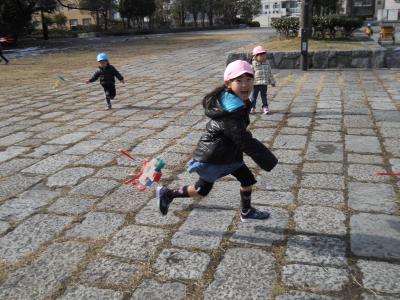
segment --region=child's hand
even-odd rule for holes
[[[272,87],[276,87],[276,86],[275,82],[273,85],[272,83]]]
[[[86,84],[89,84],[91,82],[88,80],[87,79]]]

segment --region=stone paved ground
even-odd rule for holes
[[[141,62],[132,62],[120,67],[127,80],[126,86],[118,85],[118,97],[112,111],[105,111],[99,85],[87,86],[79,82],[94,70],[81,70],[65,75],[69,81],[56,92],[50,85],[1,86],[0,102],[0,299],[320,299],[400,299],[400,256],[399,177],[375,176],[375,171],[400,172],[400,70],[277,71],[278,87],[269,90],[273,115],[253,115],[251,127],[254,135],[272,148],[281,161],[272,173],[261,172],[251,160],[245,159],[258,176],[252,202],[271,211],[272,218],[264,223],[240,224],[237,210],[239,203],[238,184],[231,178],[220,181],[209,196],[200,200],[175,200],[167,217],[160,216],[156,210],[154,192],[140,193],[122,183],[132,168],[131,162],[117,154],[116,148],[127,149],[140,158],[147,156],[160,156],[168,162],[162,182],[177,184],[196,179],[185,172],[185,166],[206,123],[200,103],[202,95],[220,82],[227,53],[249,43],[256,43],[260,36],[250,34],[246,40],[208,44],[201,47],[170,51]]]

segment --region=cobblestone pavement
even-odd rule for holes
[[[168,162],[162,181],[176,185],[197,179],[185,172],[185,166],[207,121],[200,104],[203,95],[221,82],[227,52],[257,41],[257,36],[250,36],[247,40],[216,43],[197,48],[179,49],[151,57],[146,61],[129,63],[119,68],[126,78],[127,85],[118,85],[118,95],[112,111],[106,111],[100,86],[77,83],[94,70],[81,70],[65,75],[69,80],[56,91],[50,86],[32,85],[1,87],[0,104],[0,299],[322,299],[400,299],[400,250],[399,177],[377,176],[373,172],[400,172],[400,70],[276,71],[277,87],[269,90],[273,115],[252,115],[252,133],[271,147],[281,163],[270,173],[262,172],[252,161],[245,159],[258,175],[252,202],[271,211],[271,219],[262,223],[241,224],[238,213],[239,199],[238,183],[230,177],[218,182],[208,197],[194,200],[175,200],[167,217],[162,217],[157,211],[154,191],[141,193],[122,183],[136,164],[117,154],[116,148],[126,149],[141,159],[147,156],[160,156]]]

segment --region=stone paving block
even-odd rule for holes
[[[52,191],[43,189],[38,189],[36,190],[29,190],[23,193],[17,198],[9,200],[3,203],[0,207],[0,220],[12,222],[19,221],[34,213],[50,203],[54,199],[59,196],[59,192]]]
[[[390,258],[396,259],[400,258],[400,221],[398,216],[392,216],[380,214],[359,213],[352,216],[350,220],[350,231],[351,251],[356,255],[389,259]]]
[[[41,158],[46,157],[50,155],[55,154],[61,151],[67,147],[64,145],[41,145],[41,146],[34,148],[34,151],[26,155],[30,157]]]
[[[286,257],[286,261],[289,263],[303,263],[328,266],[345,267],[347,266],[346,250],[346,241],[337,238],[322,236],[313,236],[298,235],[290,237],[287,244]]]
[[[71,193],[74,194],[80,194],[90,196],[94,196],[101,197],[105,195],[113,189],[120,185],[119,183],[113,180],[93,178],[89,178],[84,181],[73,189],[72,189]]]
[[[278,164],[271,172],[267,173],[268,172],[262,172],[259,176],[255,177],[258,182],[255,185],[261,189],[274,190],[281,190],[288,191],[292,188],[297,185],[297,177],[294,172],[295,167],[291,165]]]
[[[203,208],[202,209],[194,208],[183,224],[174,235],[171,241],[172,245],[182,247],[191,247],[205,250],[214,249],[218,247],[226,230],[231,223],[235,213],[235,211],[229,210],[224,210],[209,208],[211,209]]]
[[[136,148],[133,148],[131,152],[136,154],[137,155],[152,155],[166,147],[170,141],[169,140],[161,139],[146,139],[135,147]]]
[[[315,141],[324,142],[339,142],[342,140],[341,133],[339,132],[321,131],[313,131],[312,135],[311,136],[311,140]]]
[[[197,145],[198,142],[200,138],[203,133],[202,131],[192,131],[185,135],[182,135],[182,138],[178,140],[177,139],[177,143],[185,145]]]
[[[298,164],[302,162],[303,160],[303,155],[301,150],[297,150],[279,149],[274,149],[272,150],[274,154],[278,159],[279,163],[294,164]]]
[[[106,165],[113,161],[118,155],[117,153],[112,153],[100,151],[93,151],[83,158],[79,160],[74,163],[76,165],[82,165],[97,166],[101,167]]]
[[[366,115],[345,115],[344,118],[344,122],[346,127],[368,128],[372,128],[373,127],[373,123],[371,118]]]
[[[88,140],[86,141],[82,141],[67,149],[62,152],[62,153],[66,154],[75,155],[85,155],[101,147],[106,141],[104,140]]]
[[[30,149],[29,147],[11,146],[9,147],[7,147],[4,151],[0,151],[0,163],[16,157],[24,153],[24,152],[28,152]]]
[[[342,163],[332,162],[307,162],[303,164],[303,169],[302,171],[306,173],[319,173],[338,174],[343,174],[343,165]]]
[[[283,241],[284,237],[283,231],[286,229],[288,222],[289,218],[289,214],[287,210],[279,208],[271,207],[267,209],[271,215],[269,219],[246,223],[240,222],[238,228],[232,236],[231,235],[230,241],[240,243],[251,245],[267,246],[271,246],[275,243]],[[261,210],[267,210],[266,208],[262,207],[257,207]]]
[[[272,205],[285,206],[293,204],[294,200],[293,192],[268,191],[253,191],[252,194],[252,204],[257,205]]]
[[[157,200],[153,199],[136,215],[135,219],[137,224],[151,225],[155,226],[177,224],[181,219],[175,215],[174,212],[178,212],[187,209],[194,201],[190,198],[176,198],[171,204],[169,208],[167,216],[160,216],[160,212],[157,205]]]
[[[118,259],[110,257],[99,257],[88,263],[86,267],[82,272],[80,276],[80,281],[85,284],[92,285],[129,285],[135,277],[141,274],[143,267],[141,264],[135,264],[124,262]]]
[[[275,135],[276,129],[270,128],[255,128],[251,130],[251,132],[253,136],[254,137],[261,141],[271,141]]]
[[[235,180],[233,181],[227,181],[217,180],[211,192],[199,202],[199,206],[208,208],[213,209],[211,208],[232,209],[237,209],[240,204],[240,183],[233,178],[232,176],[227,177]],[[196,182],[194,181],[187,181],[190,182]]]
[[[60,170],[78,159],[79,159],[79,156],[75,156],[62,154],[56,154],[42,160],[35,164],[27,168],[22,170],[22,172],[26,173],[41,174],[49,175],[54,173]]]
[[[378,176],[374,174],[377,172],[387,172],[382,166],[365,164],[349,164],[348,167],[348,175],[350,178],[354,178],[356,180],[362,181],[383,182],[388,182],[390,181],[390,177],[386,176]]]
[[[60,144],[64,145],[73,144],[78,142],[83,139],[92,134],[91,132],[75,132],[73,133],[69,133],[49,141],[48,144]]]
[[[384,164],[383,157],[381,156],[376,155],[360,154],[350,153],[347,155],[347,159],[349,163],[368,164],[375,164],[382,165]]]
[[[297,117],[289,117],[287,120],[287,122],[288,126],[295,127],[309,127],[311,124],[312,119],[311,118]]]
[[[154,135],[153,137],[157,139],[173,139],[178,138],[190,128],[188,127],[186,128],[182,126],[168,126],[160,132]]]
[[[4,236],[0,240],[0,259],[9,262],[13,262],[34,251],[44,243],[49,241],[62,231],[66,225],[72,221],[72,217],[54,216],[42,214],[38,214],[26,220],[15,228],[15,229]]]
[[[310,189],[309,189],[301,188],[298,194],[298,200],[300,204],[307,204],[323,206],[338,206],[345,205],[343,191],[335,190]]]
[[[376,136],[376,134],[374,130],[369,128],[347,128],[346,132],[347,132],[348,135],[367,136]]]
[[[362,281],[364,287],[375,291],[382,292],[390,294],[400,294],[400,287],[398,279],[400,272],[400,265],[391,263],[383,262],[371,261],[363,260],[359,260],[357,264],[363,276],[363,283]]]
[[[341,143],[325,142],[316,142],[312,141],[308,144],[308,148],[306,154],[306,159],[313,161],[334,161],[343,162],[343,146]]]
[[[94,212],[89,212],[86,216],[82,222],[66,232],[65,235],[69,237],[74,237],[96,239],[106,238],[112,234],[124,223],[125,219],[125,215],[118,214],[114,213]]]
[[[95,171],[96,170],[89,168],[78,167],[74,168],[68,168],[60,171],[53,175],[49,177],[47,182],[47,186],[52,187],[74,186],[78,183],[80,179],[88,176],[94,173]]]
[[[111,240],[101,250],[106,254],[113,255],[113,256],[142,261],[147,261],[152,256],[153,256],[159,244],[161,244],[166,236],[167,231],[162,229],[144,226],[131,225],[125,227],[114,235]]]
[[[97,209],[102,210],[112,211],[124,213],[133,212],[139,211],[144,205],[146,203],[153,199],[154,195],[149,192],[140,192],[131,186],[129,185],[123,185],[115,191],[108,195],[100,202],[96,205]]]
[[[386,138],[384,141],[384,145],[387,151],[391,154],[396,157],[400,157],[400,142],[398,138],[396,139],[392,139]]]
[[[344,236],[346,233],[346,227],[344,223],[346,218],[344,214],[340,211],[333,208],[325,207],[318,207],[306,205],[302,205],[296,209],[295,216],[296,227],[296,231],[300,233],[307,233],[326,234]]]
[[[215,273],[213,282],[209,285],[204,294],[204,300],[214,299],[270,299],[272,292],[272,287],[273,281],[276,275],[274,270],[275,266],[275,260],[271,253],[259,249],[241,248],[236,248],[232,249],[228,249],[225,254]]]
[[[381,153],[381,149],[380,144],[377,138],[378,137],[368,136],[367,136],[345,135],[345,147],[346,151],[358,153]]]
[[[18,173],[21,170],[31,165],[32,165],[38,161],[37,159],[29,158],[15,158],[11,160],[0,164],[0,177],[7,177],[14,174]]]
[[[95,199],[86,199],[79,197],[62,197],[57,200],[54,204],[47,208],[47,211],[50,212],[61,214],[69,214],[76,215],[88,212],[95,203]]]
[[[27,176],[19,174],[16,174],[9,177],[6,177],[0,180],[0,199],[5,199],[9,197],[15,196],[37,183],[43,179],[43,176]]]
[[[339,190],[344,189],[344,176],[340,175],[332,174],[316,174],[312,173],[314,174],[307,174],[303,175],[303,178],[300,183],[301,187],[310,188],[318,188],[335,189]]]
[[[373,113],[374,118],[378,121],[396,122],[400,122],[400,113],[399,111],[385,110],[374,110]]]
[[[130,299],[131,300],[141,300],[145,299],[160,300],[182,300],[186,298],[186,287],[184,284],[176,282],[170,283],[159,283],[154,280],[149,279],[143,281],[141,285],[137,288]]]
[[[17,143],[27,139],[33,136],[33,133],[31,132],[19,132],[8,135],[2,138],[0,138],[0,145],[3,147],[7,146],[11,146]]]
[[[400,135],[400,128],[387,128],[383,127],[379,129],[383,137],[388,138],[398,138]]]
[[[162,151],[164,152],[157,156],[158,157],[164,160],[166,169],[167,168],[175,168],[178,166],[186,166],[186,163],[191,159],[189,155],[185,155],[181,153],[170,152],[168,151]]]
[[[396,195],[394,190],[392,186],[388,184],[375,184],[371,183],[349,182],[348,187],[349,191],[349,195],[348,204],[352,209],[367,212],[371,211],[387,213],[396,213],[398,206],[396,203]]]
[[[1,285],[0,294],[0,299],[45,299],[50,297],[62,284],[70,276],[77,270],[87,251],[87,246],[77,242],[67,241],[68,242],[58,243],[51,245],[36,259],[30,264],[18,269],[9,275],[5,282]]]
[[[323,267],[308,265],[296,264],[292,264],[283,267],[282,276],[282,280],[286,285],[291,286],[305,288],[310,288],[317,289],[323,291],[341,291],[348,281],[348,271],[345,269],[340,269],[328,267]]]
[[[311,293],[305,292],[296,291],[292,291],[287,293],[279,295],[276,299],[277,300],[339,300],[339,298]]]
[[[145,128],[135,128],[124,133],[116,138],[115,138],[111,141],[120,142],[126,142],[131,143],[143,137],[148,136],[154,133],[154,130]],[[112,150],[115,150],[119,148],[116,148]]]
[[[180,279],[197,280],[201,278],[206,270],[210,261],[210,257],[206,253],[196,252],[192,252],[180,249],[175,249],[171,248],[169,249],[163,249],[157,259],[154,265],[155,272],[159,275],[169,277],[167,278]]]
[[[130,167],[117,166],[113,166],[111,167],[104,167],[95,174],[94,177],[112,178],[117,180],[121,182],[121,183],[126,180],[130,178],[130,175],[133,171],[134,170]],[[137,172],[141,171],[139,169]]]
[[[297,135],[278,135],[275,140],[273,146],[275,147],[273,148],[292,149],[304,149],[306,145],[307,137],[305,136]]]
[[[386,296],[376,295],[364,293],[361,295],[361,299],[364,300],[397,300],[399,299],[399,295],[395,296]]]
[[[0,222],[0,235],[4,233],[8,230],[10,226],[7,222],[1,221]]]
[[[80,285],[76,287],[71,287],[67,288],[63,295],[56,299],[62,300],[66,300],[87,299],[91,299],[114,300],[123,300],[124,296],[123,292],[111,290],[112,289],[101,289],[94,287],[87,287]]]
[[[308,131],[308,128],[292,127],[282,127],[280,133],[284,135],[307,135]]]
[[[102,130],[102,131],[93,136],[93,138],[101,140],[111,139],[119,136],[125,132],[128,131],[128,128],[124,127],[120,127],[116,126],[113,125],[113,126]]]

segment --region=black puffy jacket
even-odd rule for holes
[[[249,115],[249,105],[232,112],[228,112],[223,109],[219,101],[215,101],[209,108],[205,109],[205,114],[211,119],[206,126],[206,133],[202,135],[197,145],[193,158],[198,161],[216,164],[226,164],[243,161],[243,152],[249,156],[263,169],[270,172],[276,165],[278,161],[271,151],[258,140],[252,136],[251,132],[246,129],[250,122]]]
[[[109,64],[103,69],[100,66],[89,80],[89,82],[93,82],[100,78],[100,83],[104,85],[111,85],[115,84],[115,78],[113,77],[117,77],[119,81],[123,80],[123,76],[117,71],[115,67]]]

